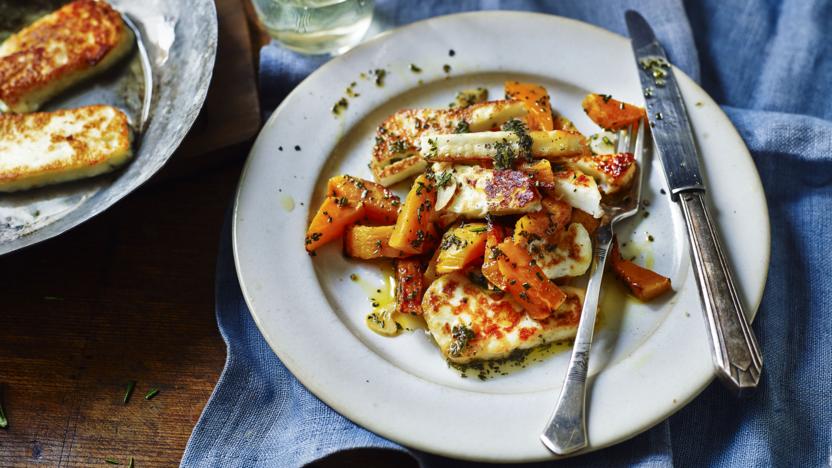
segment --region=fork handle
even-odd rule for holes
[[[612,230],[610,224],[603,224],[598,228],[592,269],[587,286],[577,333],[563,386],[553,413],[540,438],[544,445],[556,454],[563,455],[575,452],[588,445],[585,413],[586,384],[589,362],[589,356],[598,307],[601,286],[606,260],[612,242]]]
[[[679,194],[679,200],[687,226],[696,278],[707,322],[713,360],[719,379],[738,396],[755,389],[758,384],[762,367],[762,356],[752,330],[748,322],[717,232],[705,202],[705,193],[701,191],[689,191]]]

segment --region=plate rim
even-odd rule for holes
[[[331,408],[357,425],[408,448],[413,448],[448,457],[475,461],[498,462],[530,462],[550,460],[568,457],[534,456],[519,458],[497,458],[440,450],[411,438],[406,438],[381,429],[373,422],[360,418],[349,408],[337,405],[313,379],[302,380],[298,375],[303,375],[302,366],[290,359],[284,359],[279,350],[280,346],[272,339],[255,310],[249,289],[243,281],[242,266],[240,262],[238,235],[241,195],[253,160],[252,156],[265,131],[273,125],[284,108],[294,95],[300,93],[304,84],[316,75],[326,73],[331,68],[350,58],[356,50],[372,47],[385,41],[391,36],[413,28],[423,27],[427,23],[485,16],[499,16],[504,20],[509,16],[515,16],[509,20],[521,19],[525,16],[542,17],[551,20],[566,22],[618,40],[629,40],[623,36],[593,24],[557,15],[538,12],[503,10],[462,12],[428,18],[385,31],[363,42],[358,46],[344,54],[330,60],[314,71],[298,84],[283,100],[268,119],[259,133],[247,157],[235,194],[232,215],[232,246],[235,267],[242,294],[254,322],[272,350],[286,367],[307,389]],[[762,300],[770,267],[771,247],[771,226],[767,201],[760,176],[752,156],[740,134],[722,109],[707,92],[684,72],[673,66],[685,81],[703,96],[730,124],[726,129],[745,149],[745,153],[753,167],[749,185],[752,191],[758,194],[763,208],[763,221],[767,228],[761,241],[764,246],[765,257],[763,262],[765,269],[761,279],[760,296],[747,312],[751,321],[755,318]],[[712,371],[690,394],[684,401],[680,401],[670,412],[631,433],[622,436],[602,445],[592,447],[591,451],[602,449],[629,439],[648,430],[677,412],[698,396],[714,379],[715,375]],[[582,451],[568,456],[585,454],[589,451]],[[399,441],[406,440],[406,444]]]

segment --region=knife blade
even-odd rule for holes
[[[625,16],[639,70],[639,76],[648,110],[648,118],[665,172],[671,194],[674,200],[682,190],[704,190],[699,163],[698,153],[692,135],[692,131],[681,94],[665,52],[653,33],[652,29],[643,17],[635,12],[628,11]]]
[[[665,174],[672,199],[679,204],[685,219],[697,283],[708,328],[711,353],[717,375],[735,394],[743,394],[757,387],[762,369],[762,357],[756,339],[746,318],[736,285],[713,219],[709,212],[705,196],[706,188],[701,175],[699,156],[681,92],[666,54],[647,21],[637,12],[627,11],[625,17],[644,95],[652,134]]]

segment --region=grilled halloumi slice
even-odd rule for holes
[[[564,168],[563,170],[553,171],[554,179],[554,184],[552,188],[548,189],[551,194],[572,206],[590,214],[595,218],[599,218],[604,214],[600,204],[602,197],[598,187],[594,179],[575,169]]]
[[[581,276],[588,270],[591,264],[593,255],[591,237],[582,224],[576,223],[571,223],[555,243],[548,239],[537,238],[528,241],[528,249],[530,254],[549,279],[556,279]]]
[[[0,47],[0,112],[30,112],[36,110],[47,100],[76,83],[108,68],[131,50],[134,42],[134,35],[122,20],[120,14],[104,1],[86,0],[77,0],[38,20],[6,40]]]
[[[602,131],[588,137],[588,142],[590,150],[593,155],[615,154],[618,140],[618,136],[616,133],[608,131]]]
[[[74,109],[43,113],[17,114],[0,114],[0,192],[10,192],[92,176],[111,171],[126,162],[132,155],[130,130],[126,115],[115,107],[98,105]]]
[[[428,328],[443,354],[448,360],[456,363],[503,358],[509,356],[513,350],[530,348],[546,343],[574,338],[580,318],[584,291],[574,288],[562,287],[568,298],[550,318],[538,321],[529,317],[523,308],[508,295],[488,290],[472,282],[464,275],[456,273],[442,276],[433,282],[423,297],[422,308]]]
[[[613,154],[585,155],[561,159],[556,162],[579,171],[594,178],[602,193],[610,195],[628,187],[632,182],[637,170],[635,159],[633,153],[619,153]]]
[[[492,131],[486,132],[433,135],[422,135],[420,142],[421,154],[429,162],[437,161],[459,163],[490,163],[502,152],[508,152],[514,156],[521,154],[520,138],[516,133],[508,131]],[[586,139],[579,134],[558,130],[552,131],[536,131],[528,132],[531,142],[531,153],[534,157],[548,159],[557,159],[565,157],[580,155],[586,152]]]
[[[512,119],[524,117],[527,112],[525,105],[519,101],[500,100],[480,103],[461,109],[412,109],[396,112],[378,127],[370,166],[376,180],[383,185],[389,186],[423,171],[427,164],[420,154],[420,138],[424,135],[432,135],[466,131],[477,132],[491,130]]]
[[[468,219],[483,219],[487,214],[504,215],[526,213],[538,211],[542,208],[540,195],[534,186],[534,181],[523,172],[511,170],[496,170],[474,165],[451,165],[447,163],[436,163],[431,167],[438,181],[436,211],[452,213]]]

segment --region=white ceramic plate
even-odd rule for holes
[[[531,461],[552,458],[538,439],[560,389],[569,355],[562,353],[510,375],[487,380],[464,379],[447,366],[430,338],[419,331],[390,339],[376,335],[363,325],[370,306],[365,289],[349,279],[351,272],[380,287],[384,279],[376,266],[349,261],[339,254],[340,243],[328,246],[312,259],[303,250],[304,230],[323,194],[327,178],[340,172],[370,178],[368,164],[375,128],[386,116],[403,107],[445,106],[461,88],[486,85],[494,97],[502,96],[502,82],[509,78],[542,83],[551,92],[553,105],[586,133],[598,131],[580,109],[580,99],[588,92],[603,92],[628,102],[643,103],[628,40],[594,26],[554,16],[507,12],[459,14],[416,23],[376,38],[325,65],[292,91],[265,126],[251,151],[239,188],[233,226],[236,263],[245,298],[263,335],[287,367],[317,396],[354,422],[406,446],[453,457],[491,461]],[[672,278],[676,294],[647,306],[624,298],[611,280],[603,304],[601,326],[592,350],[589,407],[590,451],[630,438],[661,421],[695,397],[713,378],[707,337],[679,210],[660,191],[665,184],[659,164],[647,164],[646,197],[650,202],[649,217],[638,216],[621,235],[644,262]],[[751,157],[730,121],[700,87],[676,70],[704,160],[711,198],[749,312],[754,315],[762,295],[769,261],[769,224],[763,191]],[[340,118],[329,111],[353,80],[360,97],[349,100],[349,107]],[[378,67],[389,71],[382,88],[360,75]],[[409,70],[411,62],[422,68],[421,74]]]

